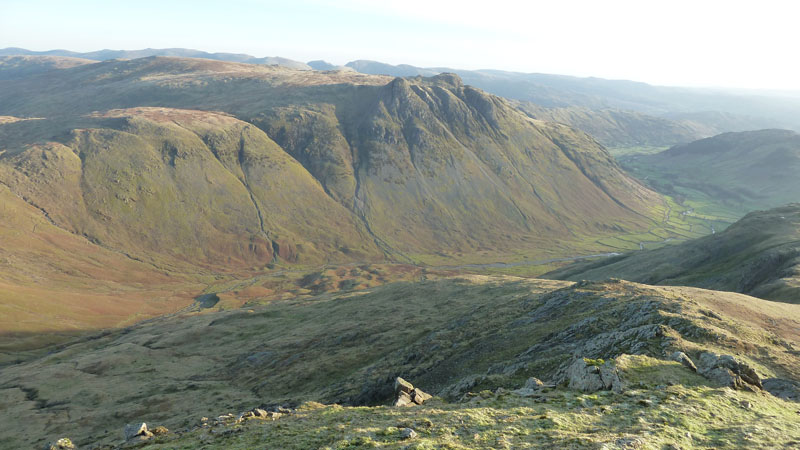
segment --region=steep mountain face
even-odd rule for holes
[[[4,184],[48,213],[57,224],[117,249],[168,259],[172,266],[183,257],[204,267],[261,267],[278,257],[285,262],[316,263],[332,260],[371,260],[387,254],[395,258],[416,260],[427,255],[470,258],[555,248],[558,242],[577,242],[588,236],[643,229],[653,222],[662,199],[623,173],[605,150],[587,135],[561,125],[531,120],[504,100],[462,84],[458,77],[448,75],[416,80],[394,79],[343,72],[302,72],[282,68],[175,58],[147,58],[139,60],[103,62],[5,82],[0,96],[0,114],[48,117],[43,120],[4,125],[8,150],[0,159]],[[214,109],[239,118],[197,111]],[[158,104],[162,109],[136,107]]]
[[[623,164],[641,179],[647,178],[650,184],[665,193],[684,196],[690,199],[701,198],[739,211],[743,214],[749,211],[777,206],[796,201],[800,196],[800,183],[796,175],[800,169],[800,134],[786,130],[762,130],[748,132],[728,133],[678,146],[657,154],[627,157],[622,160]]]
[[[791,303],[800,303],[800,204],[792,204],[787,206],[749,214],[723,232],[703,238],[655,250],[633,253],[610,260],[591,263],[576,264],[546,275],[553,278],[575,280],[584,279],[597,280],[614,277],[652,284],[685,285],[739,292],[767,299]]]
[[[694,288],[652,287],[624,282],[580,283],[475,276],[417,283],[390,284],[360,295],[328,295],[308,300],[289,300],[230,311],[160,319],[85,339],[37,360],[6,367],[0,373],[0,395],[10,401],[0,403],[0,441],[20,449],[68,435],[80,446],[119,443],[125,423],[146,422],[177,430],[198,424],[201,418],[262,406],[293,405],[309,400],[354,405],[377,405],[391,402],[393,377],[399,376],[448,401],[436,403],[437,412],[426,410],[423,416],[438,424],[444,419],[442,409],[477,407],[476,403],[458,403],[465,393],[520,388],[530,376],[554,385],[565,386],[575,357],[612,360],[623,355],[638,355],[652,366],[626,394],[598,393],[593,397],[614,399],[614,411],[638,396],[648,398],[670,387],[692,391],[703,398],[727,400],[734,392],[723,382],[707,379],[668,359],[668,355],[680,350],[700,364],[703,352],[733,354],[763,379],[798,379],[798,305],[779,304],[732,293],[717,293]],[[547,409],[565,407],[574,412],[590,407],[577,401],[564,406],[548,397]],[[718,428],[691,428],[696,440],[712,439]],[[756,406],[771,396],[762,390],[747,397]],[[796,420],[796,405],[787,404],[792,420]],[[665,427],[661,412],[653,420]],[[683,404],[695,395],[674,400]],[[602,418],[611,411],[591,413]]]

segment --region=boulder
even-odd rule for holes
[[[76,448],[75,446],[69,438],[61,438],[56,441],[46,444],[44,448],[46,450],[71,450]]]
[[[416,438],[418,434],[412,429],[410,428],[405,428],[401,430],[400,435],[402,439],[412,439]]]
[[[675,361],[680,363],[691,370],[697,373],[697,368],[693,361],[683,352],[679,351],[675,351],[677,352],[672,353],[670,357],[671,360]]]
[[[530,377],[526,382],[524,386],[523,385],[523,389],[527,389],[538,390],[544,388],[544,383],[540,380],[539,379],[534,377]]]
[[[418,389],[414,389],[414,390],[411,397],[413,402],[419,405],[421,405],[426,401],[433,397],[432,396]]]
[[[395,381],[395,393],[398,394],[402,392],[409,394],[414,390],[414,386],[409,382],[398,376]]]
[[[698,373],[710,380],[722,385],[731,387],[738,390],[748,390],[757,392],[763,388],[760,377],[752,367],[730,355],[721,355],[710,352],[706,352],[700,355],[698,367]]]
[[[600,361],[587,360],[584,358],[576,358],[567,370],[566,375],[568,382],[568,386],[572,389],[580,390],[586,392],[593,392],[603,390],[612,390],[616,392],[622,392],[624,388],[623,384],[618,372],[611,362],[607,362],[597,363]]]
[[[393,404],[395,406],[408,406],[421,405],[426,401],[433,397],[432,396],[419,389],[414,387],[411,383],[399,377],[397,377],[394,384],[395,392],[395,400]]]
[[[126,441],[137,440],[145,440],[153,437],[153,433],[148,430],[146,423],[135,423],[133,424],[127,424],[124,429],[124,435]]]
[[[522,388],[511,391],[515,395],[526,397],[532,397],[537,396],[543,393],[545,388],[554,388],[556,385],[546,385],[539,379],[534,377],[530,377]]]
[[[264,418],[268,417],[267,416],[267,411],[264,410],[259,408],[255,408],[253,411],[255,417]]]
[[[397,397],[393,405],[394,406],[413,406],[413,401],[410,395],[410,394],[401,391],[397,396]]]

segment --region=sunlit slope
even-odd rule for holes
[[[577,254],[601,250],[597,237],[645,231],[661,223],[665,206],[663,199],[625,174],[601,146],[587,135],[566,126],[532,120],[504,100],[462,84],[458,76],[444,75],[428,79],[397,79],[346,72],[316,72],[205,60],[158,57],[90,64],[5,83],[0,96],[0,113],[22,117],[44,116],[46,120],[6,125],[5,139],[11,149],[0,160],[10,187],[46,210],[69,228],[123,250],[168,257],[173,266],[180,259],[206,267],[262,267],[278,256],[285,262],[361,261],[387,257],[398,261],[437,262],[454,258],[471,261],[559,253]],[[43,185],[60,177],[72,177],[59,192]],[[161,110],[141,109],[144,105],[170,108]],[[62,158],[43,162],[51,153]]]

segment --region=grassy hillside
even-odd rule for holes
[[[18,167],[41,167],[39,145],[75,149],[90,158],[74,159],[73,176],[82,179],[81,195],[95,198],[73,208],[74,216],[52,213],[58,223],[125,251],[164,249],[163,241],[171,242],[173,259],[183,253],[204,264],[230,264],[221,255],[231,249],[233,266],[262,267],[273,259],[263,235],[277,235],[301,262],[360,261],[384,254],[398,261],[438,263],[453,261],[478,262],[603,250],[592,242],[603,236],[637,233],[661,225],[665,201],[626,175],[601,146],[588,136],[565,126],[531,120],[504,100],[462,84],[458,76],[444,75],[429,79],[405,80],[343,72],[315,72],[195,59],[145,58],[136,60],[103,62],[6,82],[0,97],[0,115],[47,117],[45,122],[4,125],[8,150],[2,160],[11,187],[47,210],[62,201],[43,202],[41,185],[67,172],[59,167],[46,176],[26,177]],[[134,108],[155,104],[162,108],[224,111],[242,122],[218,114],[176,123],[170,117],[203,114]],[[217,136],[227,154],[235,154],[242,133],[247,167],[261,172],[244,175],[237,161],[214,155]],[[170,216],[164,214],[191,184],[194,194]],[[110,218],[87,223],[83,207]],[[151,163],[152,171],[132,175],[127,167]],[[191,155],[186,164],[172,165],[172,153]],[[245,192],[249,188],[261,210],[261,220]],[[221,237],[211,246],[196,245],[219,233]],[[195,217],[205,224],[188,234]],[[270,159],[288,168],[264,167]],[[227,209],[232,213],[213,217],[214,212]],[[237,249],[235,242],[253,242]],[[118,182],[105,183],[111,173]],[[162,182],[172,187],[156,190]]]
[[[746,428],[750,418],[762,414],[775,415],[761,424],[785,430],[795,408],[764,393],[748,394],[730,391],[665,358],[678,349],[697,361],[701,352],[729,353],[753,367],[762,379],[799,377],[797,306],[764,301],[746,296],[687,288],[651,287],[625,282],[581,283],[472,276],[387,285],[358,293],[344,293],[260,304],[258,297],[243,309],[215,312],[214,308],[184,316],[159,319],[82,340],[36,360],[5,367],[0,375],[3,421],[0,438],[7,446],[30,446],[67,435],[81,445],[120,442],[123,424],[139,420],[177,430],[198,426],[200,419],[261,406],[294,406],[307,401],[353,405],[382,405],[391,401],[393,377],[401,376],[442,399],[418,410],[328,408],[275,423],[281,429],[257,428],[219,440],[207,432],[182,437],[182,447],[207,439],[218,448],[236,444],[245,448],[269,430],[264,446],[277,445],[296,433],[316,445],[335,445],[340,438],[383,441],[397,432],[375,433],[408,420],[432,422],[422,430],[431,444],[448,439],[447,427],[461,418],[472,431],[449,438],[463,446],[476,439],[481,446],[492,446],[506,428],[498,416],[519,417],[523,424],[544,414],[543,435],[523,433],[506,436],[513,442],[565,442],[614,439],[654,431],[653,443],[691,433],[696,445],[732,447],[739,435],[749,434],[759,442],[797,437]],[[565,387],[574,357],[614,360],[628,382],[627,394],[582,395]],[[493,394],[498,389],[518,389],[531,375],[560,386],[542,401]],[[333,418],[352,422],[347,429],[330,428]],[[703,417],[678,421],[692,407]],[[753,403],[752,410],[737,409],[742,399]]]
[[[627,254],[613,259],[588,263],[578,263],[553,272],[546,276],[562,279],[604,279],[611,276],[653,284],[686,285],[722,290],[740,292],[768,299],[792,303],[800,303],[800,203],[783,207],[751,213],[722,232],[714,235],[659,249]]]
[[[627,170],[660,192],[682,199],[699,214],[739,217],[750,211],[774,207],[796,201],[800,196],[800,186],[796,174],[800,167],[800,134],[785,130],[762,130],[748,132],[728,133],[678,146],[657,154],[621,157],[621,161]]]
[[[15,79],[22,79],[46,72],[74,67],[87,64],[93,63],[94,61],[79,58],[50,56],[33,57],[29,56],[0,56],[0,80]]]

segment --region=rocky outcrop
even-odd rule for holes
[[[612,390],[615,392],[623,392],[624,386],[617,370],[614,366],[612,362],[606,362],[602,360],[589,360],[585,358],[579,358],[574,360],[567,370],[567,374],[568,385],[571,389],[575,389],[587,392],[593,392],[603,390]]]
[[[684,352],[676,351],[670,355],[670,359],[680,363],[686,367],[694,372],[697,372],[697,368],[693,361]]]
[[[409,382],[398,376],[395,381],[395,399],[394,406],[410,406],[421,405],[426,401],[433,397],[432,396],[415,387]]]
[[[711,352],[707,352],[700,355],[698,366],[698,373],[710,380],[721,385],[731,387],[738,390],[749,390],[755,392],[759,392],[763,388],[761,380],[759,376],[753,368],[745,362],[741,361],[730,355],[721,355]]]
[[[785,379],[775,378],[763,379],[762,383],[763,389],[767,391],[774,396],[787,400],[794,401],[800,401],[800,382]]]

